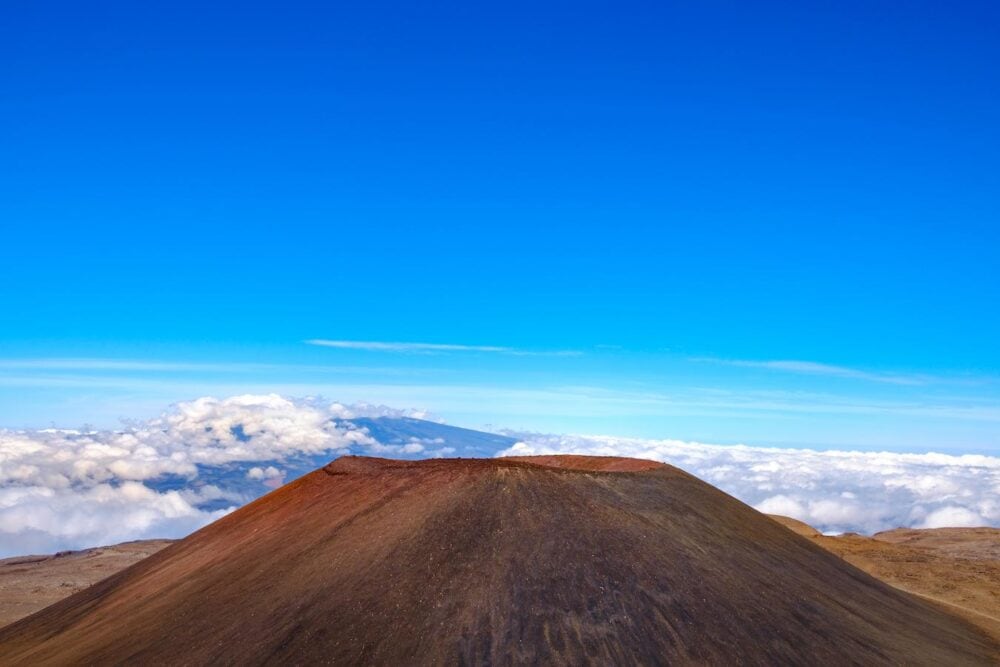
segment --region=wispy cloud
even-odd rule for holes
[[[500,346],[435,343],[367,341],[316,339],[311,339],[304,342],[311,345],[341,349],[404,353],[431,353],[454,352],[490,353],[523,356],[578,356],[582,354],[580,351],[570,350],[539,351]]]
[[[0,388],[117,390],[151,395],[169,403],[200,391],[221,394],[274,392],[293,395],[340,395],[357,401],[431,404],[436,410],[458,414],[488,413],[515,422],[530,417],[629,419],[641,417],[694,417],[767,420],[773,424],[778,419],[810,419],[824,416],[875,417],[1000,423],[1000,404],[981,397],[918,397],[911,400],[889,400],[810,392],[734,390],[702,387],[678,387],[663,391],[628,390],[577,385],[511,386],[443,382],[435,384],[414,383],[385,378],[377,382],[353,378],[324,381],[320,379],[276,380],[186,379],[79,374],[39,375],[32,376],[0,374]]]
[[[53,358],[0,359],[0,373],[7,371],[37,371],[45,374],[38,377],[51,377],[51,372],[59,371],[74,374],[79,371],[106,372],[113,375],[120,373],[209,373],[213,374],[268,373],[294,373],[373,374],[399,374],[414,375],[414,369],[379,366],[340,366],[309,364],[292,364],[249,362],[194,362],[104,358]],[[441,372],[441,369],[423,368],[420,373]]]
[[[250,364],[201,363],[191,362],[170,362],[130,359],[88,358],[28,358],[26,359],[0,359],[0,370],[79,370],[120,371],[181,372],[188,371],[252,371],[273,368],[273,365],[256,363]]]
[[[874,372],[855,368],[810,361],[796,360],[743,360],[708,358],[694,358],[695,361],[706,362],[735,367],[754,368],[809,375],[815,375],[853,379],[890,384],[915,386],[928,384],[930,380],[929,376]]]

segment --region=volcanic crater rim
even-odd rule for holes
[[[406,460],[354,455],[341,456],[323,467],[324,472],[332,476],[351,474],[375,474],[397,470],[446,467],[460,469],[492,469],[518,467],[538,468],[561,473],[580,473],[584,474],[605,473],[639,473],[660,470],[671,470],[673,466],[652,460],[622,457],[562,454],[485,458],[464,458],[460,457],[417,460]]]

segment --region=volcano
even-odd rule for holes
[[[697,478],[665,464],[630,459],[560,456],[546,457],[404,461],[346,456],[273,492],[125,570],[0,631],[0,660],[5,664],[76,663],[188,664],[638,664],[996,664],[1000,647],[974,627],[939,608],[882,583]]]

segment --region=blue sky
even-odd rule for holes
[[[9,8],[0,28],[0,126],[4,127],[0,165],[0,426],[100,424],[158,413],[167,403],[204,395],[270,391],[427,408],[456,424],[768,444],[984,452],[1000,452],[1000,203],[997,8],[991,3],[783,3],[576,3],[504,5],[368,3],[361,7],[290,4],[35,4]],[[307,344],[310,339],[441,344],[504,350],[334,347]]]

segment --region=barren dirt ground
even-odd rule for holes
[[[775,520],[867,572],[898,588],[933,601],[975,623],[1000,639],[1000,528],[949,528],[926,530],[895,529],[869,537],[855,534],[824,536],[808,525],[787,517],[773,516]],[[53,555],[19,557],[0,560],[0,627],[30,614],[125,568],[169,545],[170,540],[146,540]]]
[[[851,533],[838,536],[825,536],[806,524],[787,517],[771,516],[776,520],[861,569],[895,587],[932,601],[978,625],[1000,639],[1000,529],[989,528],[897,529],[878,533],[870,537]]]
[[[26,616],[91,585],[153,554],[170,544],[171,540],[145,540],[52,555],[24,556],[0,560],[0,627]]]

